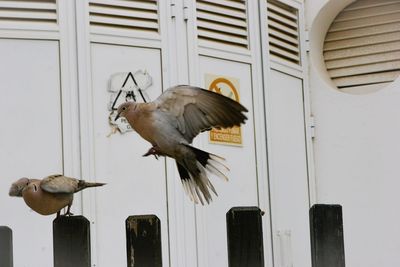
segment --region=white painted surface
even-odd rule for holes
[[[308,207],[309,209],[308,191],[307,156],[304,122],[303,89],[302,79],[297,78],[271,69],[269,82],[271,86],[267,87],[267,109],[269,113],[269,131],[267,137],[269,141],[269,165],[271,198],[272,228],[275,250],[275,263],[279,266],[299,266],[306,267],[311,265],[310,257],[309,226]]]
[[[127,261],[126,252],[125,220],[132,215],[156,214],[161,221],[163,266],[168,266],[168,240],[165,160],[161,157],[158,161],[153,157],[141,157],[150,148],[150,144],[139,136],[136,132],[130,132],[123,135],[117,134],[107,137],[110,131],[108,120],[108,105],[110,93],[108,91],[109,80],[112,74],[130,71],[134,72],[139,69],[146,69],[153,79],[153,85],[146,90],[153,101],[162,91],[161,74],[161,59],[160,50],[125,46],[92,43],[92,80],[94,139],[95,158],[94,159],[96,180],[108,183],[102,189],[97,191],[95,206],[96,212],[96,219],[95,223],[96,231],[98,266],[125,266]]]
[[[63,172],[60,84],[59,67],[59,50],[57,41],[40,41],[28,40],[0,39],[0,56],[2,63],[0,67],[0,94],[0,108],[2,127],[0,134],[0,177],[0,225],[7,225],[13,230],[14,260],[14,267],[48,267],[53,266],[52,221],[56,216],[42,216],[32,211],[25,204],[22,198],[12,198],[8,196],[8,191],[12,182],[22,177],[41,178],[50,174]]]
[[[246,123],[242,128],[243,142],[243,147],[212,144],[208,144],[208,133],[202,134],[199,141],[202,145],[201,148],[207,151],[226,158],[226,163],[230,170],[228,174],[229,182],[226,182],[218,177],[211,177],[211,180],[219,196],[214,198],[214,201],[209,205],[204,206],[198,205],[196,207],[198,254],[198,265],[202,267],[228,266],[226,218],[226,214],[232,207],[241,206],[258,206],[256,163],[255,157],[254,128],[253,121],[251,76],[250,65],[226,60],[222,60],[201,56],[200,59],[200,77],[204,77],[205,73],[238,78],[241,85],[239,91],[240,97],[240,101],[249,111],[247,114],[248,119]]]
[[[308,2],[308,20],[311,30],[310,34],[311,60],[312,65],[310,74],[312,103],[312,107],[316,125],[315,134],[315,167],[318,189],[318,203],[337,203],[343,206],[343,211],[346,266],[363,266],[367,267],[386,266],[400,266],[400,260],[397,254],[400,249],[399,235],[400,214],[396,212],[400,197],[398,193],[400,170],[398,161],[400,157],[400,144],[399,140],[400,132],[400,79],[396,80],[391,84],[377,92],[364,95],[352,95],[337,91],[327,76],[321,57],[321,45],[329,23],[340,10],[352,1],[333,1],[318,1],[318,6]]]

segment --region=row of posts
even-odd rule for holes
[[[229,210],[226,215],[228,248],[228,257],[229,267],[264,267],[264,260],[261,210],[256,207],[236,207]],[[316,204],[310,210],[310,223],[312,262],[312,267],[345,267],[343,230],[342,209],[340,205],[330,205]],[[72,216],[68,217],[60,216],[53,221],[53,233],[54,267],[91,267],[90,242],[90,223],[84,216]],[[144,267],[162,267],[161,243],[161,227],[159,218],[154,215],[141,215],[139,216],[130,216],[126,220],[127,266]],[[11,229],[5,226],[0,226],[0,267],[13,267],[13,256],[12,233]],[[134,258],[135,262],[131,262]]]

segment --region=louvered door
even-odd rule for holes
[[[227,174],[230,182],[225,182],[214,175],[210,175],[210,181],[215,186],[218,196],[213,197],[213,202],[202,208],[199,204],[195,208],[195,215],[197,263],[197,267],[229,266],[244,263],[253,266],[263,266],[263,250],[258,251],[259,258],[248,255],[253,249],[243,249],[239,255],[234,255],[242,261],[233,263],[228,261],[228,242],[236,242],[227,238],[227,225],[226,214],[232,207],[250,207],[259,206],[258,197],[258,181],[255,130],[256,126],[253,110],[255,97],[254,92],[261,92],[253,86],[254,71],[257,67],[253,65],[252,58],[259,58],[255,49],[256,39],[251,39],[257,25],[258,15],[252,11],[256,10],[258,3],[252,0],[196,0],[194,6],[195,12],[193,36],[188,37],[195,39],[193,49],[189,48],[189,57],[195,58],[193,62],[198,62],[197,66],[189,65],[189,72],[194,74],[190,77],[190,81],[203,88],[213,90],[242,103],[248,110],[246,124],[234,129],[239,135],[227,134],[223,132],[202,133],[195,141],[196,145],[204,150],[226,158],[226,163],[230,170]],[[248,258],[257,258],[257,261],[252,261]],[[246,237],[241,240],[245,243]]]
[[[307,86],[307,78],[305,74],[307,63],[304,59],[304,47],[302,42],[304,34],[301,27],[303,6],[299,1],[264,0],[264,4],[266,37],[263,41],[265,58],[264,67],[266,73],[264,89],[266,101],[268,154],[270,202],[271,208],[271,231],[274,261],[276,266],[291,266],[306,267],[311,266],[308,211],[310,202],[309,195],[309,147],[310,141],[306,122],[308,117]]]
[[[117,95],[110,92],[111,88],[117,91],[121,88],[128,72],[146,71],[151,79],[149,87],[141,88],[151,100],[156,99],[162,92],[164,86],[163,75],[163,60],[168,52],[163,49],[168,40],[166,35],[162,35],[160,19],[162,11],[165,17],[166,8],[165,1],[149,0],[88,0],[88,15],[90,42],[87,48],[90,52],[90,84],[91,88],[86,96],[94,106],[88,108],[93,111],[94,115],[90,122],[96,134],[87,137],[93,144],[96,154],[88,160],[93,164],[96,175],[109,185],[105,190],[98,190],[95,203],[96,229],[97,266],[125,266],[131,262],[139,265],[149,257],[153,257],[152,262],[162,262],[162,266],[169,266],[169,228],[166,163],[164,157],[157,160],[151,157],[142,157],[142,151],[147,150],[148,143],[135,132],[118,133],[108,136],[112,129],[109,123],[110,108]],[[130,237],[123,226],[129,216],[141,216],[150,214],[158,218],[160,225],[161,237],[155,241],[151,232],[146,236],[140,236],[141,243],[152,242],[161,242],[161,252],[155,260],[150,251],[145,255],[140,255],[140,259],[134,257],[138,252],[125,244]],[[120,95],[117,106],[124,101],[126,92]],[[118,75],[123,76],[122,80],[112,79]],[[144,84],[136,78],[135,83]],[[130,79],[128,83],[135,84]]]
[[[24,202],[23,198],[12,198],[8,196],[7,191],[12,182],[23,176],[31,178],[40,178],[53,173],[62,173],[70,170],[65,160],[70,156],[68,142],[69,124],[65,121],[63,104],[67,103],[63,97],[63,76],[67,77],[61,68],[60,29],[60,20],[57,0],[0,0],[0,94],[0,113],[9,115],[2,116],[3,124],[11,129],[0,134],[0,159],[1,163],[0,174],[0,187],[2,191],[0,195],[0,225],[7,225],[12,229],[13,247],[13,260],[14,266],[38,266],[49,267],[53,265],[52,237],[51,233],[53,216],[42,216],[31,210]],[[76,203],[80,202],[78,196]]]
[[[340,12],[331,25],[326,36],[324,46],[324,56],[326,67],[331,78],[339,89],[363,91],[369,91],[381,88],[395,80],[400,74],[400,2],[395,0],[372,0],[368,1],[357,1],[350,5]]]

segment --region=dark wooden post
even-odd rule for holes
[[[13,252],[12,235],[12,231],[9,227],[5,226],[0,226],[0,266],[3,267],[13,267]]]
[[[54,267],[91,267],[90,235],[90,223],[84,216],[62,216],[53,220],[53,238],[54,260]]]
[[[127,267],[162,267],[161,231],[160,219],[154,215],[140,215],[138,216],[131,216],[126,219],[127,254]]]
[[[311,245],[312,251],[312,267],[345,267],[344,241],[343,232],[342,207],[339,205],[333,205],[315,204],[310,210]]]
[[[234,207],[226,213],[227,223],[228,258],[229,267],[264,267],[263,239],[262,224],[262,211],[257,207]]]

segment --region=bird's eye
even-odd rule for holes
[[[122,110],[125,111],[126,109],[126,107],[123,107]]]

